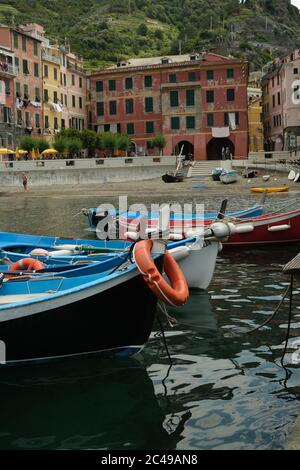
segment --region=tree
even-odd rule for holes
[[[54,149],[58,151],[61,156],[66,150],[68,150],[69,139],[66,139],[68,138],[62,136],[58,136],[55,140],[53,145]],[[70,140],[71,142],[71,139]]]
[[[148,32],[148,28],[146,24],[143,23],[139,25],[137,29],[137,34],[141,36],[147,36]]]
[[[28,152],[30,152],[35,148],[36,144],[36,139],[30,136],[25,136],[20,139],[20,148],[27,151]]]
[[[123,151],[127,152],[130,150],[131,146],[131,142],[130,138],[126,135],[119,135],[117,138],[117,145],[118,149]]]
[[[74,138],[76,139],[69,139],[67,143],[67,147],[71,157],[79,156],[78,155],[82,149],[82,141],[78,138]]]
[[[167,142],[165,137],[161,134],[158,135],[157,135],[152,139],[151,143],[153,147],[154,148],[158,148],[160,152],[160,156],[161,155],[163,154],[163,150],[165,147]]]
[[[108,151],[110,157],[113,156],[114,151],[118,148],[118,140],[117,135],[110,132],[107,132],[103,134],[103,148],[107,151]]]
[[[37,138],[35,142],[35,148],[41,153],[45,150],[49,148],[49,143],[46,139],[42,138]]]
[[[80,132],[78,137],[79,137],[82,143],[82,148],[86,149],[88,150],[88,154],[90,157],[95,155],[97,133],[94,131],[87,129],[85,129]]]

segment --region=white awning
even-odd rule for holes
[[[212,130],[212,136],[215,138],[226,138],[230,136],[230,131],[229,127],[222,127],[216,128],[218,127],[213,127]]]

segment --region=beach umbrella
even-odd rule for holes
[[[27,155],[28,153],[28,151],[20,149],[15,152],[20,155]]]
[[[0,155],[7,155],[8,153],[8,149],[6,148],[0,148]]]
[[[49,149],[44,150],[42,153],[42,155],[49,155],[53,154],[57,155],[58,153],[58,151],[54,149],[49,148]]]
[[[7,154],[10,155],[14,155],[16,152],[10,149],[7,149]]]

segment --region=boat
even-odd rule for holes
[[[114,269],[127,261],[132,241],[113,240],[109,241],[76,239],[72,240],[61,238],[34,236],[36,235],[6,233],[2,232],[0,236],[0,264],[2,259],[7,264],[0,266],[0,273],[9,271],[10,263],[15,263],[29,257],[39,260],[46,265],[46,273],[50,275],[51,270],[66,277],[70,277],[101,272],[105,269]],[[184,274],[190,288],[205,290],[211,282],[214,273],[217,257],[221,247],[218,240],[205,240],[193,236],[168,244],[168,250],[178,263]],[[46,254],[49,250],[57,256],[51,257]]]
[[[256,193],[270,193],[283,192],[287,192],[289,191],[289,187],[285,186],[281,187],[271,187],[261,188],[259,187],[255,188],[251,188],[251,192]]]
[[[213,181],[220,181],[220,177],[222,173],[224,170],[224,168],[218,167],[217,167],[213,169],[211,173]]]
[[[177,174],[165,174],[162,176],[162,180],[166,183],[176,183],[183,182],[184,180],[184,175],[180,173],[175,173]]]
[[[237,176],[237,172],[233,170],[225,170],[221,173],[220,177],[220,181],[224,184],[231,184],[237,182],[238,177]]]
[[[257,170],[245,169],[242,174],[244,178],[251,179],[257,177],[259,173],[258,172]]]
[[[153,285],[145,275],[141,275],[137,257],[143,248],[140,242],[135,245],[134,252],[136,263],[130,263],[117,269],[90,276],[78,276],[69,278],[56,274],[50,277],[46,275],[30,279],[11,279],[4,281],[1,277],[0,308],[0,330],[1,344],[6,346],[6,364],[11,364],[60,358],[73,356],[97,354],[104,352],[113,355],[130,356],[141,350],[148,340],[154,320],[159,295],[168,300],[161,292],[160,277]],[[149,250],[149,262],[159,277],[168,258],[163,255],[155,254],[153,261]],[[181,299],[187,297],[188,289],[183,278],[179,301],[175,305],[180,305]],[[172,278],[173,291],[179,295],[179,288]],[[158,242],[152,244],[161,246]]]
[[[96,232],[98,223],[108,217],[119,219],[125,223],[127,223],[145,216],[149,220],[159,220],[159,213],[155,213],[149,212],[146,214],[139,212],[132,211],[126,212],[113,211],[113,210],[108,211],[100,207],[98,208],[83,209],[82,211],[84,215],[88,217],[89,223],[89,227],[88,231]],[[212,223],[218,216],[218,212],[208,212],[200,215],[194,214],[182,214],[171,212],[170,215],[170,226],[172,227],[176,221],[185,221],[185,224],[189,222],[191,226],[196,226],[203,223],[203,218],[206,223]],[[237,211],[230,212],[226,215],[233,218],[250,218],[260,216],[263,214],[263,204],[258,204],[249,208]]]
[[[262,246],[269,245],[279,245],[296,243],[300,243],[300,209],[289,212],[276,214],[255,218],[236,223],[235,228],[235,233],[231,234],[228,240],[223,243],[225,247],[233,248]]]

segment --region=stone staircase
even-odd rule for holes
[[[195,161],[193,166],[189,168],[188,174],[187,176],[192,178],[196,177],[205,176],[210,176],[213,169],[217,167],[223,167],[227,169],[231,169],[231,161],[227,160],[225,161]]]

